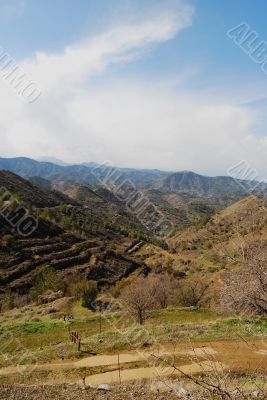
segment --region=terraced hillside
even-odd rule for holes
[[[120,205],[115,206],[88,188],[77,189],[80,194],[75,200],[61,193],[45,189],[9,172],[0,171],[0,186],[5,188],[15,195],[12,201],[23,206],[38,219],[38,227],[30,236],[25,238],[21,237],[17,231],[16,226],[12,226],[2,214],[0,218],[0,293],[7,288],[24,295],[29,292],[34,283],[36,275],[44,265],[53,268],[62,280],[78,276],[85,279],[97,281],[99,287],[113,285],[119,280],[136,271],[142,272],[147,268],[140,258],[133,258],[128,253],[128,248],[136,237],[142,236],[143,231],[149,238],[149,234],[124,212],[120,213]],[[2,213],[9,205],[9,201],[2,203]]]
[[[62,280],[66,278],[69,280],[78,276],[82,279],[93,280],[97,281],[99,287],[113,285],[118,281],[128,276],[137,270],[142,271],[145,267],[142,263],[135,260],[124,254],[108,248],[104,246],[102,240],[85,240],[64,232],[63,234],[52,238],[19,240],[9,249],[3,243],[0,247],[1,268],[0,279],[0,287],[3,289],[7,287],[21,294],[27,294],[33,285],[36,274],[42,266],[48,265],[54,269]]]

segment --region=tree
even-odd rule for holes
[[[221,305],[223,309],[231,312],[233,311],[238,313],[251,314],[265,316],[267,315],[267,251],[256,251],[245,259],[241,267],[232,271],[225,277],[221,292]]]
[[[212,281],[204,275],[196,274],[180,281],[179,282],[177,287],[179,292],[178,295],[178,300],[180,304],[186,307],[197,307],[201,305],[205,302],[208,291]]]
[[[173,287],[170,277],[168,274],[153,274],[155,275],[151,275],[147,278],[150,285],[154,286],[154,296],[155,304],[160,308],[164,309],[168,307]]]
[[[131,315],[135,318],[140,325],[143,325],[150,311],[154,308],[155,304],[155,286],[149,278],[138,277],[135,281],[123,289],[121,299],[125,307],[129,313]]]

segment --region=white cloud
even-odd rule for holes
[[[109,160],[120,166],[128,166],[173,169],[189,169],[208,174],[226,174],[228,168],[246,158],[254,167],[266,173],[265,162],[267,146],[266,141],[252,135],[257,116],[255,112],[245,107],[219,101],[203,94],[180,92],[173,88],[170,80],[154,82],[116,80],[104,85],[93,81],[93,77],[103,75],[109,66],[115,63],[125,63],[143,55],[145,51],[152,46],[174,38],[181,30],[189,26],[192,20],[193,8],[180,2],[180,7],[174,10],[168,9],[149,19],[144,19],[138,23],[117,26],[98,36],[85,39],[75,45],[67,47],[61,54],[38,53],[35,60],[27,60],[23,62],[23,68],[38,84],[42,89],[43,94],[35,104],[25,104],[4,83],[0,83],[0,106],[2,111],[0,116],[1,152],[4,156],[24,155],[36,158],[45,155],[52,156],[74,162],[94,161],[101,162]],[[175,87],[180,80],[179,76],[174,82]],[[181,82],[186,74],[181,73]]]
[[[132,61],[147,49],[153,45],[167,41],[175,37],[177,33],[191,24],[193,9],[191,6],[181,4],[179,8],[175,10],[162,11],[159,15],[154,16],[153,19],[143,19],[141,22],[129,25],[122,25],[115,27],[108,31],[95,37],[83,39],[80,43],[65,48],[62,54],[50,54],[38,52],[34,62],[31,60],[24,62],[24,67],[35,79],[43,88],[44,94],[61,86],[78,84],[91,77],[104,72],[107,67],[112,64]]]

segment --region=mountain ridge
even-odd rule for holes
[[[156,169],[146,170],[147,169],[120,168],[98,165],[94,163],[89,163],[69,165],[63,166],[54,164],[50,162],[41,162],[25,157],[19,157],[15,158],[0,158],[0,169],[8,170],[25,178],[38,177],[49,180],[67,180],[97,186],[104,184],[108,176],[116,176],[115,180],[118,185],[129,179],[137,188],[157,189],[165,193],[181,193],[195,196],[206,197],[213,197],[226,195],[233,196],[235,201],[240,197],[251,194],[251,181],[239,180],[229,176],[218,176],[212,177],[199,174],[192,171],[169,172]],[[254,194],[267,194],[267,184],[262,183]]]

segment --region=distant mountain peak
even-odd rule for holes
[[[43,162],[47,162],[55,164],[61,166],[65,166],[70,165],[70,164],[57,158],[48,156],[45,156],[41,157],[37,159],[36,160],[36,161]]]

